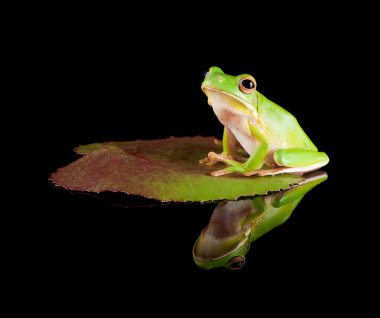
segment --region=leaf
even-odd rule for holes
[[[219,177],[210,176],[210,172],[217,169],[221,169],[224,165],[219,163],[212,167],[199,163],[199,160],[205,158],[209,151],[221,152],[221,144],[215,144],[215,138],[198,136],[194,137],[172,137],[164,139],[98,143],[80,146],[75,152],[85,156],[52,174],[50,180],[56,185],[67,189],[100,193],[104,191],[123,192],[155,199],[165,202],[170,201],[184,202],[189,201],[205,201],[227,199],[232,200],[244,196],[262,195],[270,191],[278,191],[284,189],[303,180],[303,176],[285,174],[265,177],[232,175]]]

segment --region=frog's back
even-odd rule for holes
[[[300,126],[296,118],[282,107],[269,100],[263,95],[257,91],[259,101],[258,105],[259,124],[264,132],[273,148],[302,148],[317,151],[316,147]]]

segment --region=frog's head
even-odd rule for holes
[[[201,86],[202,90],[207,96],[209,105],[215,109],[218,108],[222,108],[241,115],[252,116],[252,113],[256,118],[257,112],[257,100],[256,81],[250,74],[243,74],[236,76],[226,74],[218,67],[214,66],[209,69]]]
[[[245,255],[248,251],[250,246],[249,237],[245,237],[244,239],[236,237],[225,241],[216,240],[205,232],[202,232],[200,236],[193,246],[193,259],[199,268],[209,269],[223,267],[232,270],[238,270],[242,268],[245,263]]]
[[[225,267],[232,270],[240,269],[245,264],[245,255],[248,251],[250,246],[250,235],[252,227],[244,223],[244,218],[252,212],[251,200],[242,200],[240,201],[225,201],[218,204],[213,213],[210,222],[202,231],[194,245],[193,250],[193,260],[200,268],[209,269],[219,267]]]

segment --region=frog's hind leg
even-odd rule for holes
[[[274,160],[278,167],[271,169],[266,169],[258,170],[246,173],[245,175],[256,175],[263,176],[274,175],[284,173],[300,173],[300,174],[316,170],[324,166],[329,162],[329,158],[324,152],[320,152],[304,149],[292,148],[294,149],[280,149],[275,151],[273,155]]]

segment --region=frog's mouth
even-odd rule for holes
[[[208,104],[215,109],[226,110],[241,115],[252,116],[257,117],[257,110],[253,106],[231,94],[212,87],[206,86],[202,86],[201,88],[208,98]]]

